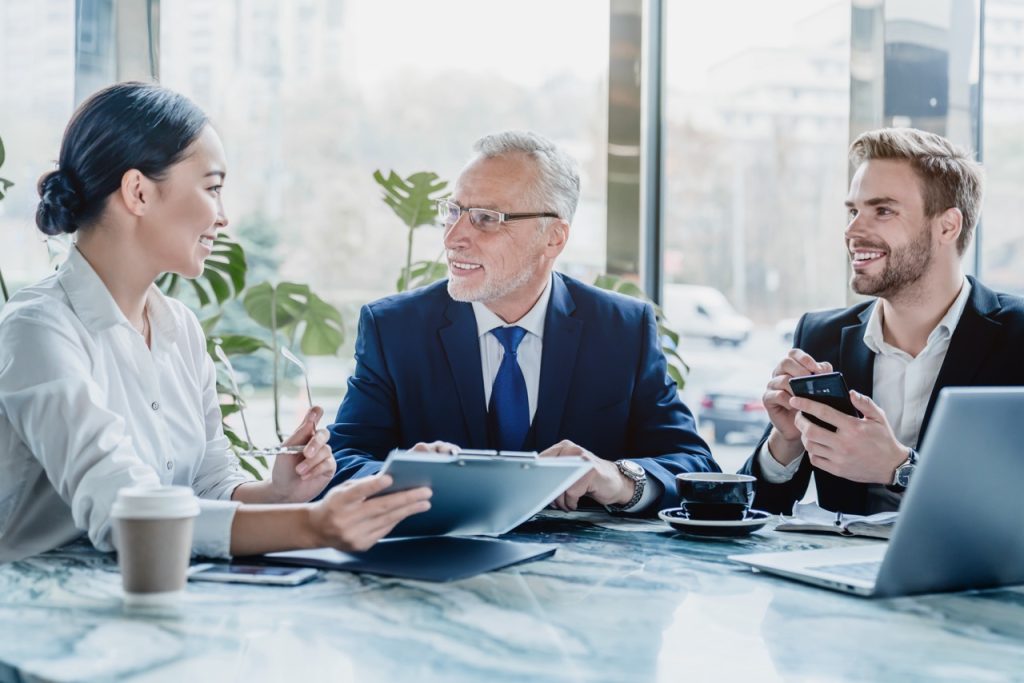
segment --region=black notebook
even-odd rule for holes
[[[369,551],[361,553],[347,553],[329,548],[272,553],[258,557],[260,561],[271,564],[285,564],[364,573],[434,582],[448,582],[503,568],[520,563],[549,557],[555,553],[556,545],[519,543],[495,539],[445,536],[431,536],[404,539],[382,540]]]

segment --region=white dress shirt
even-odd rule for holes
[[[863,338],[865,345],[875,354],[872,398],[884,412],[897,439],[903,446],[916,447],[927,406],[953,334],[965,308],[971,292],[971,284],[965,277],[960,292],[943,317],[929,335],[924,349],[915,357],[885,342],[883,330],[883,307],[876,302],[868,319]],[[803,454],[786,466],[779,464],[771,455],[768,448],[762,448],[758,455],[762,474],[769,483],[781,483],[791,480],[803,459]],[[888,490],[884,485],[871,485],[869,492],[869,512],[877,512],[897,508],[902,494]]]
[[[531,425],[537,409],[542,358],[544,326],[552,288],[551,279],[536,303],[521,319],[513,323],[507,323],[480,302],[471,302],[478,329],[485,397],[485,406],[489,406],[492,390],[504,353],[504,348],[492,332],[495,328],[517,326],[527,330],[517,350],[517,357],[526,385]],[[642,498],[626,511],[640,511],[660,496],[660,484],[656,479],[648,477]]]
[[[229,500],[234,488],[252,479],[240,469],[222,430],[212,362],[207,355],[204,335],[196,317],[180,302],[167,298],[155,287],[150,288],[146,305],[151,326],[152,350],[119,309],[103,282],[76,248],[57,272],[36,285],[21,289],[0,311],[0,564],[57,547],[86,533],[98,550],[112,551],[110,511],[118,490],[125,486],[172,484],[190,486],[202,500],[194,531],[193,552],[224,557],[229,555],[231,525],[238,504]]]

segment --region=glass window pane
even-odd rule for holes
[[[849,95],[850,3],[831,0],[782,0],[765,4],[735,0],[698,5],[677,0],[667,4],[665,143],[664,308],[670,322],[684,334],[681,353],[692,369],[684,394],[695,413],[703,414],[701,426],[724,470],[733,471],[743,463],[768,420],[759,402],[771,370],[788,350],[796,319],[807,310],[844,305],[847,291],[844,241]]]
[[[985,0],[983,119],[983,160],[986,171],[984,206],[982,216],[980,275],[986,284],[998,290],[1024,295],[1024,179],[1024,44],[1024,3],[1019,0]]]
[[[312,374],[328,415],[333,415],[348,375],[358,306],[394,291],[406,254],[406,229],[383,201],[371,173],[393,169],[402,176],[427,169],[453,182],[478,136],[505,129],[534,129],[564,145],[581,163],[584,189],[570,240],[559,268],[591,281],[604,265],[608,33],[608,2],[527,0],[511,3],[444,0],[416,3],[393,0],[333,0],[210,2],[206,0],[161,0],[161,75],[163,83],[194,98],[211,115],[223,139],[230,164],[224,197],[232,229],[251,250],[262,240],[263,275],[310,283],[316,292],[344,310],[349,345],[337,360],[312,359]],[[442,256],[442,229],[426,227],[416,230],[413,259],[432,259]],[[296,387],[293,404],[303,405]],[[249,418],[250,425],[271,422]]]
[[[36,229],[34,220],[38,199],[36,184],[42,174],[55,168],[61,137],[73,109],[74,87],[74,36],[75,0],[40,0],[36,1],[0,0],[0,91],[3,103],[0,107],[0,135],[6,151],[6,160],[0,170],[0,176],[14,183],[0,202],[0,267],[9,290],[15,290],[44,276],[51,268],[42,234]]]

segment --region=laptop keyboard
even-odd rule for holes
[[[873,582],[876,579],[881,567],[882,561],[869,561],[871,562],[851,563],[842,563],[812,566],[807,568],[824,572],[844,577]]]

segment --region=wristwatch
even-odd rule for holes
[[[629,501],[622,505],[608,505],[604,507],[610,512],[621,512],[630,509],[639,502],[643,495],[645,489],[647,477],[644,468],[632,460],[626,459],[620,459],[614,463],[623,475],[634,482],[635,486],[634,494]]]
[[[908,448],[909,453],[907,459],[896,468],[891,486],[900,489],[905,489],[909,484],[910,480],[918,461],[918,453],[912,448]]]

